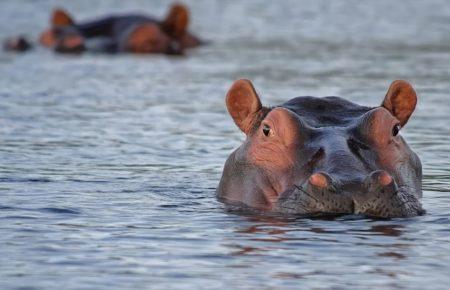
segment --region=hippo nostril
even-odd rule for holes
[[[397,185],[395,181],[390,174],[383,170],[379,170],[372,172],[366,179],[365,183],[369,192],[379,192],[394,193],[398,190]]]
[[[385,171],[383,171],[379,174],[378,179],[378,181],[381,186],[386,186],[390,184],[393,180],[391,176]]]
[[[336,189],[335,190],[336,183],[331,176],[326,173],[322,172],[318,172],[311,175],[308,180],[310,185],[311,186],[319,190],[325,190],[334,192]]]
[[[329,182],[327,178],[324,174],[320,173],[316,173],[312,175],[311,175],[309,179],[309,182],[313,185],[317,187],[324,188],[328,187],[329,183]]]

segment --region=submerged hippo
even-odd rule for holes
[[[51,27],[43,32],[39,38],[39,43],[45,47],[53,49],[58,52],[71,53],[79,53],[87,50],[114,53],[120,52],[145,53],[182,54],[185,49],[199,46],[202,42],[188,31],[189,19],[189,10],[182,4],[173,4],[166,17],[161,21],[145,15],[129,14],[103,17],[92,21],[82,22],[75,22],[67,12],[61,9],[54,10],[50,20]],[[5,48],[20,51],[19,46],[7,45],[11,43],[15,44],[19,38],[12,38],[5,41]]]
[[[32,44],[23,36],[18,36],[12,38],[6,39],[3,43],[3,48],[5,51],[9,51],[22,52],[29,50],[32,48]]]
[[[338,214],[358,214],[382,218],[414,216],[423,213],[420,201],[422,194],[421,186],[422,172],[420,159],[409,147],[400,133],[415,109],[417,99],[415,91],[407,81],[397,80],[392,83],[380,107],[368,107],[359,105],[338,97],[297,97],[279,106],[264,108],[251,82],[247,80],[238,80],[231,87],[226,97],[227,109],[236,124],[247,136],[243,144],[231,154],[225,164],[222,177],[217,190],[218,198],[228,204],[245,205],[261,210],[290,214],[315,215]]]

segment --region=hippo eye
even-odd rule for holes
[[[270,130],[270,128],[266,123],[265,125],[264,123],[263,128],[262,130],[265,136],[269,136],[271,128]]]
[[[401,125],[400,124],[396,124],[393,128],[392,130],[392,134],[394,137],[398,135],[401,128]]]

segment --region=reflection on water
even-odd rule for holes
[[[232,268],[249,268],[248,260],[256,258],[259,263],[267,264],[272,279],[291,280],[304,279],[317,282],[330,277],[345,275],[348,279],[357,279],[371,285],[366,279],[372,280],[371,275],[387,277],[394,280],[400,279],[411,274],[404,269],[400,271],[390,268],[390,264],[410,259],[410,251],[415,242],[402,237],[406,226],[402,222],[367,220],[363,223],[359,220],[352,217],[344,217],[330,220],[318,219],[313,220],[305,219],[287,219],[253,215],[244,217],[245,226],[236,226],[234,234],[230,243],[226,240],[225,246],[230,249],[230,254],[239,257],[242,262],[232,265]],[[278,266],[276,262],[281,256],[283,260],[292,261],[298,267],[291,267],[279,269],[270,264]],[[394,283],[388,285],[401,287]],[[367,259],[374,259],[370,264]],[[335,260],[338,255],[340,260]]]
[[[193,11],[193,29],[213,43],[209,46],[190,52],[187,58],[87,55],[76,57],[56,55],[39,49],[24,55],[0,54],[0,289],[53,289],[57,284],[72,289],[150,288],[161,289],[297,289],[301,287],[308,289],[448,289],[450,258],[450,162],[449,97],[450,93],[450,6],[442,0],[402,2],[382,1],[187,1]],[[244,139],[225,111],[224,95],[232,80],[241,77],[252,78],[266,105],[274,105],[299,95],[339,95],[362,104],[379,105],[391,80],[402,78],[413,82],[419,94],[419,108],[402,133],[424,162],[424,205],[427,215],[407,219],[373,220],[359,217],[291,218],[230,211],[215,199],[214,194],[226,156]],[[51,6],[63,6],[73,13],[77,20],[109,12],[140,10],[163,16],[169,3],[165,1],[100,1],[93,5],[88,1],[43,0],[39,1],[1,1],[0,38],[22,32],[34,36],[45,27]]]

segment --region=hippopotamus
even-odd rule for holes
[[[31,49],[32,48],[32,44],[23,36],[18,36],[12,38],[6,39],[3,43],[3,49],[6,51],[10,51],[23,52]]]
[[[64,53],[80,53],[86,51],[91,51],[115,53],[123,52],[140,53],[182,54],[186,49],[198,46],[203,42],[188,31],[189,19],[189,11],[183,4],[173,4],[166,17],[161,21],[145,15],[131,14],[107,16],[85,22],[76,22],[64,9],[54,9],[50,21],[51,27],[43,32],[39,38],[40,45]],[[14,43],[16,37],[6,41],[6,43]],[[15,46],[8,45],[8,49],[13,50]]]
[[[379,218],[408,217],[424,214],[421,204],[422,190],[422,168],[420,159],[411,149],[401,135],[401,129],[405,127],[416,106],[417,96],[411,84],[403,80],[396,80],[390,86],[380,106],[376,107],[362,106],[340,97],[332,96],[320,98],[308,96],[296,97],[280,105],[272,107],[263,106],[255,89],[249,80],[242,79],[235,82],[226,94],[226,105],[229,113],[237,126],[246,136],[245,140],[227,159],[217,191],[218,199],[230,205],[254,209],[258,211],[280,214],[314,216],[351,214]]]

